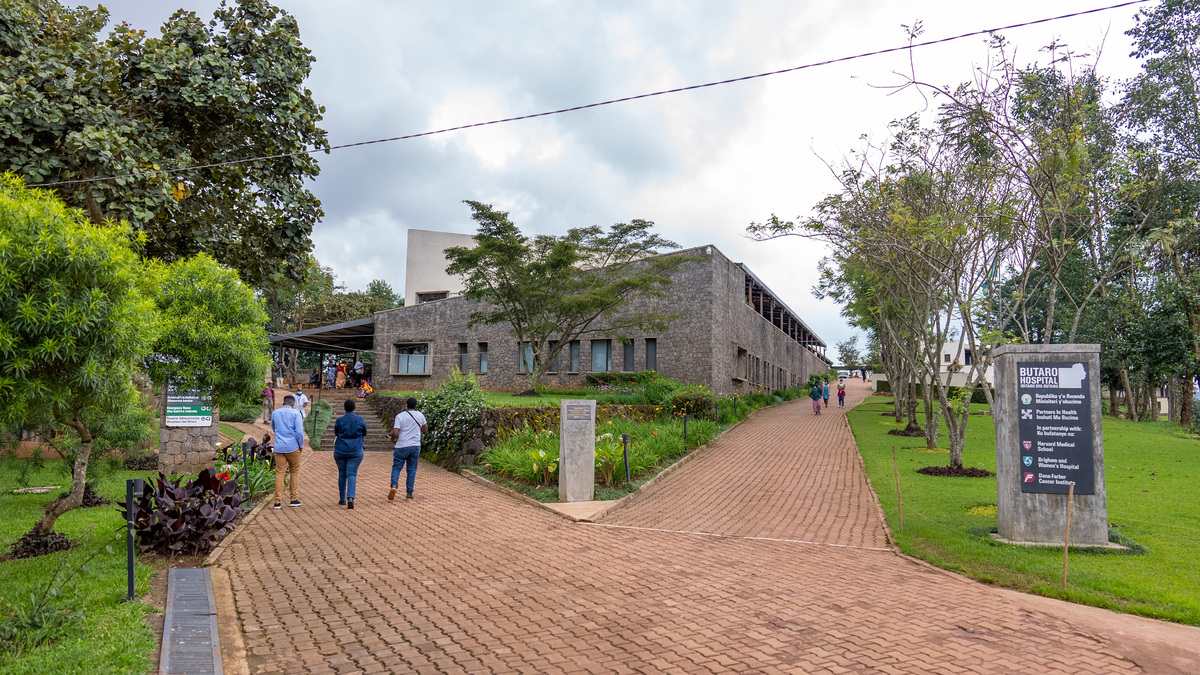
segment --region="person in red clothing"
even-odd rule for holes
[[[844,404],[846,392],[846,387],[844,379],[839,379],[837,387],[837,395],[838,399],[839,407],[844,407]]]

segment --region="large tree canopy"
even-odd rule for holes
[[[80,446],[75,455],[72,486],[67,498],[50,503],[35,532],[49,532],[58,516],[81,503],[91,449],[106,422],[125,414],[138,402],[132,379],[135,366],[146,354],[159,326],[151,303],[137,290],[142,268],[130,244],[134,236],[126,226],[95,225],[45,192],[25,190],[17,177],[7,174],[0,178],[0,429],[15,431],[45,426],[66,427],[77,433]]]
[[[242,0],[232,5],[223,4],[207,24],[192,12],[177,11],[153,38],[122,23],[103,39],[99,34],[109,19],[106,9],[69,8],[54,0],[3,0],[0,4],[0,150],[0,169],[16,171],[29,185],[50,184],[68,205],[84,209],[97,224],[108,218],[127,221],[144,233],[143,254],[170,262],[205,252],[236,267],[246,282],[261,285],[274,270],[301,271],[312,228],[322,215],[319,202],[304,183],[318,174],[318,165],[312,154],[278,155],[328,147],[325,134],[317,125],[323,111],[303,85],[313,58],[300,42],[296,20],[264,0]],[[252,158],[258,161],[200,169],[176,169]]]
[[[632,329],[664,330],[673,316],[652,312],[621,312],[634,299],[664,297],[673,280],[670,274],[695,258],[683,254],[659,255],[679,246],[651,232],[654,223],[642,220],[615,224],[606,231],[599,227],[572,228],[563,236],[542,235],[527,238],[504,213],[477,201],[466,201],[478,226],[474,248],[456,247],[446,249],[447,273],[461,275],[465,283],[464,296],[484,302],[483,308],[471,314],[471,323],[510,324],[514,336],[525,346],[530,357],[527,393],[533,393],[540,378],[569,343],[585,334],[605,334],[619,339]]]

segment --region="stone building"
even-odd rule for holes
[[[563,350],[556,365],[540,380],[551,387],[582,388],[587,372],[654,370],[677,380],[707,385],[719,393],[783,388],[806,381],[811,373],[828,369],[824,342],[746,266],[732,261],[711,245],[678,252],[699,258],[676,271],[666,298],[634,302],[621,311],[678,315],[664,332],[617,335],[586,335]],[[521,391],[528,381],[517,340],[506,325],[468,325],[470,314],[479,309],[479,302],[453,296],[376,313],[373,318],[271,338],[276,345],[335,351],[370,348],[374,350],[373,382],[376,388],[390,390],[419,390],[434,387],[448,376],[452,365],[475,374],[485,390]]]

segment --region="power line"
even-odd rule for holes
[[[1098,13],[1145,3],[1152,0],[1129,0],[1122,3],[1039,19],[979,30],[944,38],[888,48],[815,62],[793,67],[734,78],[629,96],[549,111],[474,123],[418,133],[331,146],[327,149],[315,148],[307,150],[168,169],[148,170],[112,176],[86,178],[31,184],[26,187],[49,187],[138,177],[163,173],[169,174],[241,164],[392,142],[436,135],[468,129],[507,123],[567,113],[643,99],[731,84],[871,57],[936,45],[973,37]]]

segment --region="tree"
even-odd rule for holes
[[[295,19],[264,0],[244,0],[219,7],[207,25],[195,13],[179,10],[165,23],[158,38],[120,23],[105,39],[98,35],[109,20],[107,10],[67,7],[54,0],[11,0],[0,5],[0,109],[0,170],[13,170],[32,184],[51,185],[68,205],[85,209],[95,223],[124,219],[146,235],[138,244],[143,254],[170,262],[204,252],[234,265],[247,283],[263,284],[275,270],[302,271],[302,256],[311,249],[310,233],[322,214],[319,201],[304,185],[320,172],[311,151],[329,148],[324,131],[317,126],[323,111],[303,85],[314,59],[301,43]]]
[[[625,330],[665,330],[673,316],[654,312],[622,312],[633,300],[664,298],[673,282],[672,273],[696,258],[682,254],[662,255],[663,250],[678,249],[678,245],[651,232],[652,222],[641,220],[615,224],[606,231],[598,227],[571,228],[564,236],[540,235],[529,239],[509,220],[508,213],[494,210],[490,205],[467,200],[478,227],[475,248],[455,247],[446,249],[447,273],[464,277],[464,296],[484,303],[471,315],[470,324],[506,324],[530,356],[526,394],[535,395],[537,382],[568,344],[586,334],[602,334],[621,339]]]
[[[854,335],[842,342],[836,344],[836,346],[841,364],[849,368],[852,368],[859,365],[862,359],[858,349],[858,336]]]
[[[45,425],[71,429],[80,443],[74,457],[71,488],[66,498],[50,503],[32,533],[43,535],[51,531],[58,517],[81,504],[91,451],[107,421],[127,414],[138,402],[132,379],[135,367],[148,352],[158,330],[153,304],[138,291],[142,269],[132,245],[139,239],[126,225],[96,225],[46,192],[25,190],[20,179],[9,172],[0,179],[0,429],[15,432]]]
[[[267,355],[266,314],[251,288],[241,282],[236,271],[218,263],[205,253],[192,258],[168,264],[155,261],[144,278],[147,296],[151,296],[162,319],[161,333],[153,345],[153,356],[146,361],[146,370],[154,382],[171,384],[182,390],[193,390],[212,394],[214,405],[232,407],[255,394],[261,387],[271,362]]]

